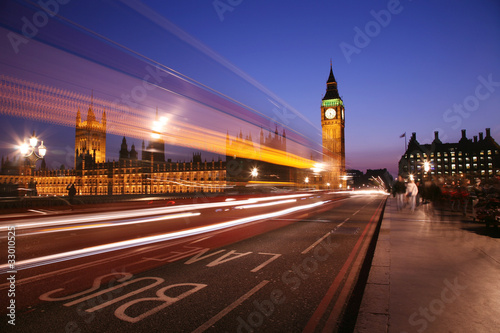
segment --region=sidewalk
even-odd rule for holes
[[[398,332],[500,332],[500,239],[498,233],[485,232],[484,224],[468,222],[460,214],[446,211],[442,214],[433,211],[431,204],[419,206],[413,214],[407,207],[400,212],[396,209],[396,199],[389,197],[387,203],[371,268],[357,320],[354,332]]]

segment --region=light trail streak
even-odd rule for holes
[[[77,217],[73,216],[67,217],[40,217],[32,219],[28,222],[14,223],[16,230],[35,228],[45,228],[64,225],[84,223],[101,222],[108,220],[114,220],[125,219],[125,223],[133,218],[137,218],[142,217],[156,215],[176,213],[206,209],[235,206],[239,205],[252,204],[265,201],[282,200],[297,198],[306,198],[312,196],[312,194],[293,194],[289,195],[275,196],[223,202],[206,203],[154,208],[142,209],[138,209],[121,212],[114,212],[96,213],[91,216],[81,216]],[[0,226],[0,231],[6,231],[8,227],[7,225]],[[115,221],[115,225],[121,221]],[[19,236],[23,236],[21,233]]]
[[[17,271],[80,258],[88,256],[101,254],[130,248],[139,246],[148,245],[155,243],[204,234],[210,232],[217,231],[258,221],[273,218],[302,210],[307,210],[325,204],[326,200],[314,203],[286,209],[280,211],[257,215],[211,225],[163,234],[107,244],[61,253],[20,261],[16,263],[16,269]],[[0,274],[4,274],[10,269],[8,264],[0,265]]]
[[[94,110],[101,110],[106,111],[107,133],[118,135],[125,133],[130,137],[142,139],[151,132],[148,122],[143,121],[149,117],[148,111],[122,107],[118,104],[98,99],[91,99],[87,96],[69,91],[4,75],[0,75],[0,114],[48,122],[73,128],[77,110],[86,110],[92,103]],[[219,154],[244,158],[255,159],[271,163],[304,169],[309,169],[318,163],[304,156],[310,153],[302,144],[288,138],[286,151],[258,144],[251,140],[230,136],[221,129],[211,129],[202,124],[198,125],[171,117],[169,121],[170,130],[167,134],[157,133],[158,136],[173,145],[209,151]],[[187,100],[190,105],[200,104],[204,110],[218,114],[219,110],[208,105],[202,105],[201,101]],[[255,125],[245,122],[245,127],[254,132],[255,138],[259,130]],[[228,146],[228,139],[238,144]]]
[[[187,33],[143,3],[135,0],[122,0],[120,1],[165,30],[169,32],[220,64],[255,87],[271,99],[268,100],[280,109],[282,104],[283,105],[297,116],[303,121],[318,131],[321,131],[319,127],[311,122],[311,121],[275,94],[253,78],[204,44],[192,36]],[[277,104],[273,101],[278,101],[281,105]]]
[[[187,213],[177,214],[173,214],[169,215],[156,217],[152,218],[146,218],[120,221],[118,225],[125,225],[145,223],[152,222],[156,222],[160,221],[173,219],[180,218],[192,217],[202,215],[198,212],[189,212]],[[45,229],[38,233],[50,232],[59,231],[65,231],[75,229],[84,229],[97,228],[117,226],[117,223],[106,223],[102,224],[98,224],[78,226],[72,226],[57,228],[49,229]]]
[[[235,209],[241,209],[256,208],[265,207],[283,204],[288,203],[292,203],[298,201],[295,199],[290,199],[288,200],[284,200],[280,201],[272,202],[257,204],[252,204],[240,206],[235,207]]]

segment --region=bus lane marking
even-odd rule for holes
[[[189,296],[206,287],[206,284],[192,283],[180,283],[166,286],[160,289],[156,293],[156,297],[148,297],[136,299],[128,302],[120,306],[116,309],[114,313],[117,318],[127,322],[136,323],[149,316],[156,313],[161,310]],[[125,313],[128,308],[138,303],[146,302],[150,302],[155,301],[161,302],[163,303],[137,316],[133,317],[130,316]],[[192,288],[174,297],[168,296],[164,293],[168,290],[178,287],[184,287],[189,285]]]

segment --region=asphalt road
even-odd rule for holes
[[[16,278],[16,332],[298,332],[329,331],[336,328],[354,285],[369,242],[379,218],[385,195],[354,195],[347,197],[323,194],[242,203],[230,201],[219,202],[221,207],[192,205],[176,211],[148,212],[136,217],[132,211],[127,211],[125,216],[44,226],[23,228],[19,221],[16,238],[17,263]],[[190,232],[176,238],[170,236],[180,230]],[[0,293],[7,294],[9,285],[1,284]],[[199,228],[221,226],[212,231]],[[2,273],[9,276],[4,266]],[[175,216],[187,213],[192,215]]]

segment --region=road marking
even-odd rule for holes
[[[72,301],[63,305],[68,307],[88,300],[103,294],[105,294],[116,289],[120,289],[128,285],[138,282],[148,280],[153,280],[154,282],[149,285],[145,286],[121,296],[95,306],[85,311],[90,313],[103,308],[127,298],[142,292],[162,283],[166,280],[156,277],[144,277],[126,281],[120,284],[100,291],[86,296]]]
[[[327,233],[319,239],[306,249],[305,250],[300,253],[302,254],[306,254],[310,251],[320,243],[327,237],[349,220],[349,218],[346,218],[345,220],[338,225],[331,231]]]
[[[147,317],[193,294],[206,287],[208,285],[195,283],[181,283],[167,286],[160,289],[156,292],[156,297],[148,297],[132,300],[118,307],[114,313],[117,318],[126,321],[133,323],[138,322]],[[138,303],[149,302],[159,302],[163,302],[163,303],[137,316],[133,317],[126,314],[126,310],[130,307]],[[169,296],[164,293],[168,290],[186,286],[190,286],[193,288],[174,297]]]
[[[212,238],[212,236],[207,236],[209,237],[204,237],[200,239],[194,241],[188,244],[192,244],[200,242],[207,239]]]
[[[301,252],[301,254],[305,254],[309,252],[311,250],[321,242],[332,233],[329,232],[327,233],[319,239],[306,249],[305,250]]]
[[[218,321],[242,303],[249,298],[263,287],[270,282],[267,280],[263,280],[256,286],[249,291],[224,309],[213,317],[193,331],[193,333],[200,333],[210,328]]]
[[[265,261],[265,262],[251,270],[251,272],[256,272],[258,271],[276,259],[281,256],[281,254],[265,253],[260,253],[260,252],[257,254],[268,255],[272,256],[271,258]]]

